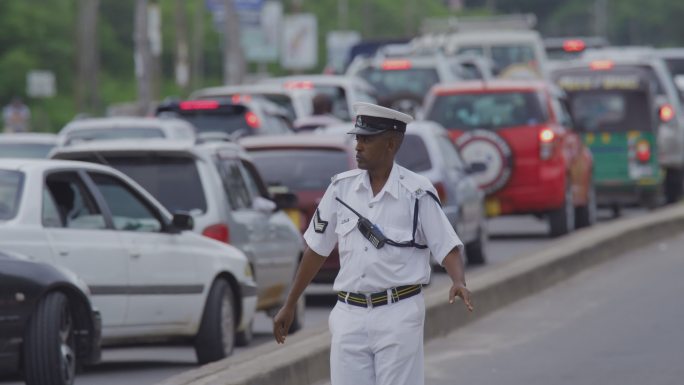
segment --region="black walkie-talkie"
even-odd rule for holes
[[[387,243],[388,239],[380,230],[379,228],[348,205],[337,197],[335,199],[341,203],[355,214],[359,219],[357,223],[357,227],[364,237],[370,241],[373,246],[377,249],[381,248]]]

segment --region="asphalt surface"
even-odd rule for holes
[[[637,250],[591,269],[535,295],[522,299],[454,332],[445,338],[436,339],[426,345],[426,385],[491,384],[524,385],[665,384],[672,385],[684,383],[684,335],[682,328],[684,305],[680,295],[684,290],[684,235]]]

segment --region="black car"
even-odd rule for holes
[[[48,264],[30,261],[25,256],[0,252],[0,373],[23,372],[27,385],[48,384],[70,385],[74,381],[76,366],[94,364],[100,360],[101,321],[99,312],[92,307],[87,287],[70,272]]]

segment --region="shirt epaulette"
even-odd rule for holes
[[[407,173],[402,171],[399,177],[401,185],[417,198],[420,198],[429,192],[435,193],[436,192],[433,185],[429,181],[426,177],[413,173]]]
[[[357,169],[352,169],[354,170],[350,170],[334,175],[331,179],[331,183],[334,184],[339,180],[351,177],[356,176],[362,173],[365,170]]]

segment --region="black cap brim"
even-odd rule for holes
[[[382,133],[386,131],[384,130],[371,130],[357,126],[354,126],[354,128],[346,134],[361,135],[377,135]]]

